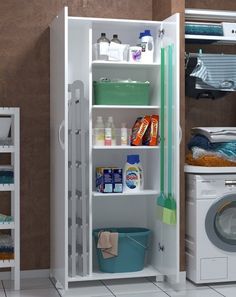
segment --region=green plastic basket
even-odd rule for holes
[[[93,83],[95,103],[97,105],[149,105],[149,98],[150,82],[123,82],[103,81],[99,82],[95,81]]]
[[[96,248],[98,262],[99,267],[100,271],[110,273],[130,272],[139,271],[144,268],[145,258],[149,243],[149,239],[151,232],[149,229],[143,228],[136,228],[132,227],[128,228],[107,228],[97,229],[93,230],[93,234],[95,241],[96,247],[98,242],[98,235],[100,231],[118,232],[119,236],[118,243],[118,256],[106,259],[103,258],[102,253],[100,249]]]

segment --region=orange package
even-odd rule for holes
[[[151,119],[151,117],[149,116],[145,116],[142,118],[138,118],[135,123],[132,129],[131,141],[131,145],[137,146],[142,145],[142,140],[145,133],[150,123]]]
[[[143,145],[154,146],[156,146],[158,142],[158,138],[159,124],[159,116],[157,115],[151,115],[151,121],[148,127],[148,128],[145,133],[143,139]]]

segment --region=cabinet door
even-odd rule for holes
[[[165,129],[164,133],[165,145],[165,167],[164,171],[165,181],[164,192],[166,197],[172,197],[176,203],[176,224],[168,224],[162,223],[162,240],[161,245],[163,246],[161,272],[167,276],[170,282],[175,283],[179,283],[179,199],[179,91],[180,93],[179,80],[179,63],[180,59],[179,42],[179,30],[180,26],[179,21],[179,14],[175,14],[164,21],[162,25],[161,43],[162,53],[164,53],[164,67],[165,71],[164,84],[164,113]],[[170,166],[167,165],[169,161]]]
[[[51,203],[50,207],[51,211],[51,273],[61,284],[64,288],[67,288],[68,252],[68,171],[68,68],[68,12],[66,7],[55,19],[50,27],[50,142],[51,182]]]

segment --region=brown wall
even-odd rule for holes
[[[132,0],[72,0],[68,1],[52,0],[2,0],[0,4],[0,60],[0,106],[19,106],[21,110],[21,216],[21,269],[40,269],[49,268],[49,194],[49,89],[49,25],[52,20],[65,5],[69,5],[69,15],[81,16],[144,19],[152,19],[152,0]],[[9,207],[9,197],[0,193],[0,212]]]

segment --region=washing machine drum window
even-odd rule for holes
[[[206,217],[205,226],[208,237],[213,244],[217,247],[225,251],[236,252],[236,195],[227,195],[217,200],[210,208],[207,213]]]

